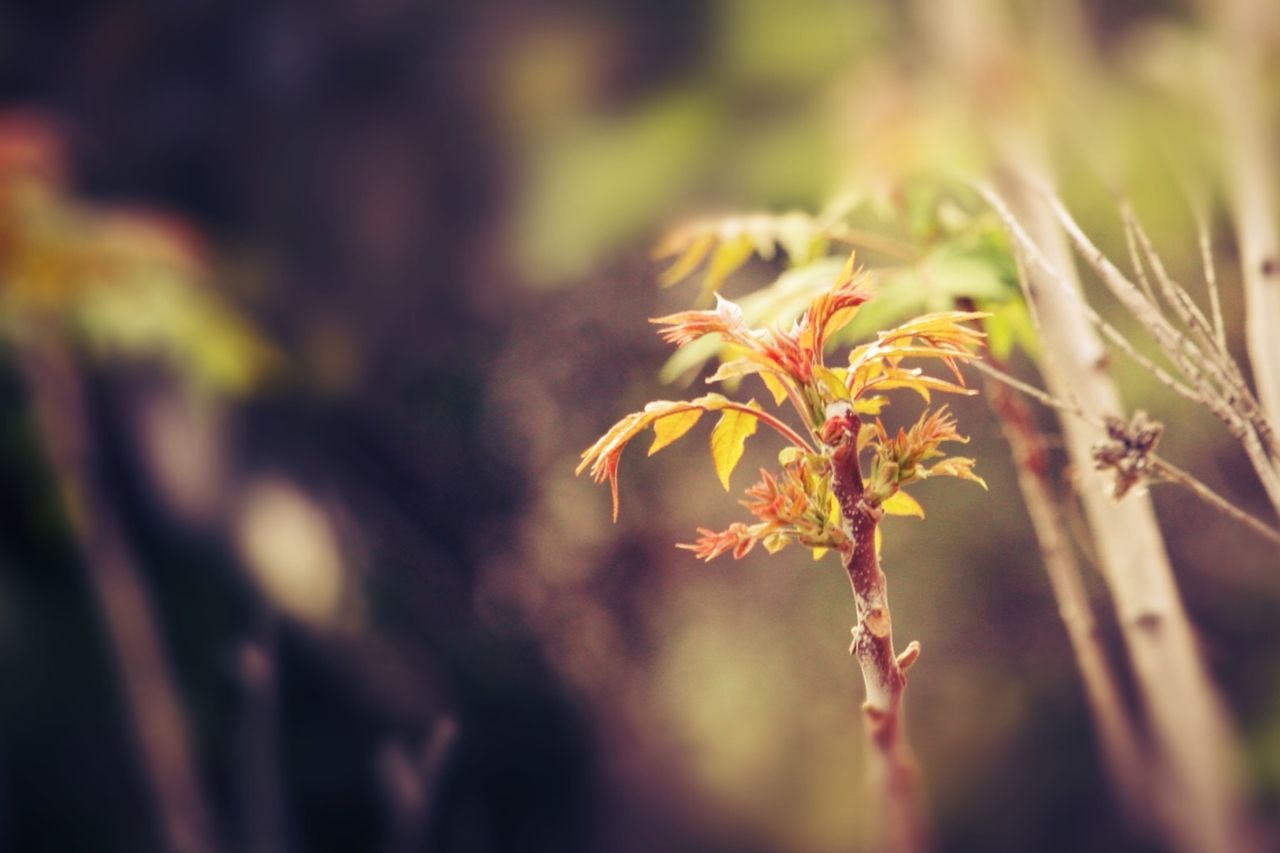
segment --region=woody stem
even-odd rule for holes
[[[922,810],[917,770],[905,732],[902,702],[907,679],[894,649],[885,577],[875,547],[875,531],[884,511],[865,494],[856,444],[860,421],[850,408],[839,416],[846,419],[846,428],[832,454],[833,488],[839,502],[848,545],[841,550],[842,561],[851,581],[858,621],[853,630],[852,654],[857,658],[862,673],[866,697],[863,705],[866,727],[873,749],[873,771],[881,788],[884,802],[886,849],[915,852],[926,848],[928,831]],[[901,660],[909,666],[918,652],[919,645],[912,643]]]

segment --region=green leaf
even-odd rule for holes
[[[655,438],[647,454],[651,456],[684,435],[699,421],[703,413],[702,409],[690,409],[656,420],[653,425]]]
[[[763,541],[763,546],[769,554],[775,554],[790,544],[791,540],[788,536],[779,534],[767,537]]]
[[[735,410],[725,410],[711,434],[711,450],[717,474],[726,491],[730,489],[730,475],[740,460],[744,452],[746,439],[757,431],[758,419],[753,415]],[[752,400],[748,405],[755,406],[756,402]]]
[[[986,322],[989,349],[996,358],[1002,361],[1008,360],[1016,346],[1035,358],[1039,354],[1039,345],[1034,325],[1024,302],[1020,299],[1012,299],[988,308],[992,315]]]
[[[814,366],[814,375],[823,385],[833,400],[841,401],[850,399],[850,391],[839,374],[828,368],[821,366]]]
[[[716,249],[712,257],[702,284],[702,298],[705,299],[718,290],[727,278],[749,260],[755,250],[755,244],[750,236],[743,235],[721,243]]]

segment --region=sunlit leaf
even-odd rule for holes
[[[784,384],[777,376],[770,372],[762,372],[760,377],[773,398],[775,403],[779,405],[787,399],[788,393]]]
[[[659,286],[664,287],[669,287],[686,278],[696,270],[701,264],[715,244],[715,236],[711,234],[706,234],[691,242],[680,255],[676,262],[663,272],[659,279]]]
[[[889,403],[889,398],[881,395],[875,395],[857,398],[853,403],[855,413],[861,415],[879,415]]]
[[[818,365],[814,370],[814,376],[824,387],[833,400],[849,400],[850,392],[841,376],[834,370]]]
[[[728,277],[748,261],[755,250],[755,244],[749,236],[744,235],[720,244],[714,252],[703,280],[702,287],[704,296],[717,291]]]
[[[700,419],[703,413],[702,409],[694,408],[657,419],[653,425],[655,436],[654,440],[648,451],[650,456],[677,440],[689,431]]]
[[[934,465],[925,472],[925,476],[949,476],[974,482],[980,485],[985,490],[989,489],[985,480],[972,472],[972,468],[975,463],[974,459],[963,457],[949,457]]]
[[[684,224],[666,235],[653,252],[655,258],[676,257],[675,261],[660,277],[661,286],[670,286],[693,275],[710,253],[711,259],[703,276],[702,291],[704,295],[715,291],[754,254],[771,261],[778,246],[787,253],[790,266],[797,267],[809,263],[825,248],[827,236],[837,228],[839,218],[847,211],[847,207],[832,206],[818,218],[796,210],[780,214],[758,213],[703,219]]]
[[[734,410],[729,410],[724,412],[713,430],[711,437],[711,450],[717,474],[726,491],[730,489],[730,476],[744,453],[746,439],[757,431],[757,418],[745,412]],[[754,406],[756,401],[751,401],[750,405]]]
[[[923,519],[925,515],[923,508],[914,498],[905,491],[899,490],[881,504],[882,508],[888,515],[903,516],[915,516]]]
[[[757,373],[767,372],[767,367],[758,361],[743,358],[722,362],[714,373],[705,380],[708,384],[730,380]]]
[[[748,326],[781,325],[789,324],[802,314],[815,297],[838,280],[846,259],[835,257],[825,257],[785,272],[771,285],[735,300],[742,313],[743,320]],[[661,381],[670,382],[700,367],[724,349],[726,341],[712,337],[707,337],[682,346],[665,364],[660,374]]]

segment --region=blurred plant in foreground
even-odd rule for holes
[[[23,375],[32,409],[66,513],[68,528],[103,616],[126,698],[141,766],[165,848],[186,853],[217,851],[217,835],[158,616],[152,608],[140,566],[103,470],[102,455],[83,369],[94,356],[165,361],[184,387],[221,395],[248,391],[272,362],[271,350],[238,314],[212,292],[206,255],[191,229],[168,215],[91,208],[74,197],[68,185],[68,167],[60,135],[52,124],[31,115],[0,116],[0,332]]]
[[[849,324],[869,295],[851,256],[832,288],[814,298],[790,330],[748,328],[739,305],[718,296],[714,310],[693,310],[655,319],[664,340],[681,347],[714,335],[734,351],[707,382],[736,382],[749,375],[759,376],[776,407],[790,406],[803,426],[800,432],[752,399],[743,404],[716,392],[686,401],[656,401],[620,420],[583,454],[578,473],[588,470],[597,482],[609,481],[617,517],[619,460],[627,444],[651,426],[655,434],[650,456],[688,433],[707,411],[721,413],[710,439],[716,471],[726,491],[747,439],[762,422],[789,442],[779,455],[777,474],[764,470],[742,502],[757,521],[735,523],[720,532],[700,527],[698,541],[683,546],[708,561],[728,552],[741,559],[758,544],[773,554],[795,542],[813,550],[815,558],[836,550],[851,581],[858,618],[850,651],[860,662],[866,694],[864,710],[888,809],[887,828],[895,849],[918,849],[925,839],[914,768],[901,716],[906,669],[916,661],[921,647],[914,640],[899,654],[894,649],[885,578],[879,563],[879,521],[887,514],[924,516],[921,505],[902,489],[928,477],[949,476],[985,484],[972,470],[974,459],[944,454],[942,444],[966,441],[945,406],[923,412],[911,427],[892,433],[878,416],[890,402],[884,392],[909,388],[929,403],[932,391],[969,394],[956,363],[974,358],[982,334],[964,323],[987,316],[980,312],[951,311],[926,314],[878,334],[875,340],[850,349],[846,366],[827,366],[825,351],[832,336]],[[951,369],[955,381],[938,378],[903,363],[910,359],[941,361]]]

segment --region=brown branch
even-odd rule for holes
[[[903,695],[906,685],[904,670],[918,658],[919,645],[913,641],[901,655],[895,654],[886,582],[875,547],[875,533],[884,510],[865,495],[856,444],[861,421],[846,403],[832,416],[844,418],[846,426],[832,456],[833,488],[840,505],[848,543],[841,551],[842,562],[848,574],[854,596],[858,620],[850,650],[858,660],[863,678],[866,698],[862,706],[868,735],[874,748],[875,772],[883,791],[887,850],[916,851],[927,848],[929,833],[923,810],[917,769],[906,734],[903,718]]]

